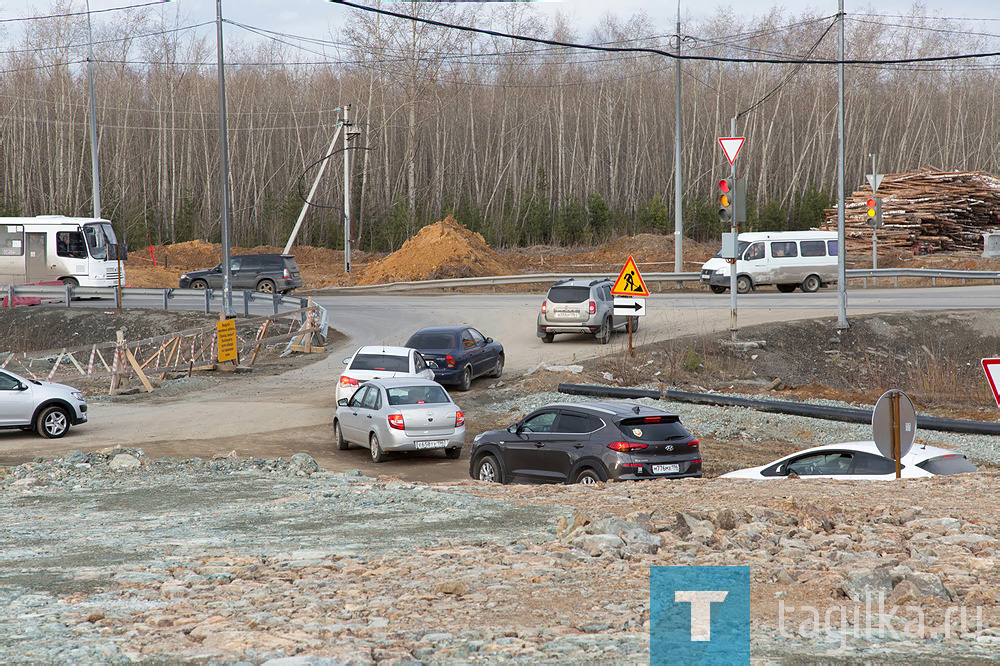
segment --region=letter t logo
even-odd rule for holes
[[[728,595],[728,591],[675,591],[675,602],[686,602],[691,604],[691,641],[711,641],[711,602],[723,602]]]

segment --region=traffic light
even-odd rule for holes
[[[723,179],[718,182],[719,193],[717,198],[719,206],[718,216],[721,222],[731,222],[733,218],[733,203],[732,196],[733,184],[731,179]]]
[[[869,198],[867,201],[867,216],[870,218],[874,218],[876,215],[876,198]]]
[[[867,215],[866,224],[874,228],[881,227],[883,222],[882,217],[882,203],[881,198],[875,197],[867,199]]]

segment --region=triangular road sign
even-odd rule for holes
[[[985,358],[980,360],[998,407],[1000,407],[1000,359],[996,358]]]
[[[871,187],[873,194],[876,193],[883,179],[884,174],[866,174],[866,178],[868,182]]]
[[[632,256],[629,256],[611,291],[611,295],[624,296],[648,297],[649,293],[646,287]]]
[[[720,137],[718,140],[730,164],[733,164],[745,141],[745,137]]]

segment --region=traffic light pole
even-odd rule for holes
[[[731,268],[730,281],[731,303],[731,313],[730,324],[731,340],[735,342],[737,338],[737,265],[738,257],[730,264]],[[738,224],[735,212],[735,201],[733,201],[733,214],[731,218],[731,232],[736,243],[737,253],[739,248],[738,239]],[[736,182],[737,174],[735,164],[735,159],[731,163],[731,172],[730,176],[734,185],[733,190],[733,195],[735,199]],[[737,137],[736,126],[737,118],[734,116],[731,120],[731,129],[730,136]]]
[[[840,26],[838,81],[838,192],[838,214],[838,316],[837,329],[842,330],[849,328],[847,317],[845,228],[845,150],[844,146],[845,118],[844,96],[845,92],[845,23],[844,0],[839,0],[839,18]]]
[[[873,232],[872,247],[872,266],[873,270],[877,269],[877,225],[880,220],[876,219],[875,223],[872,227]],[[876,162],[876,155],[872,153],[872,177],[874,181],[877,177]],[[873,182],[872,189],[872,195],[873,199],[876,199],[876,205],[878,205],[876,188]],[[877,286],[877,276],[873,276],[873,286]]]

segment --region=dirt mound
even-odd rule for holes
[[[127,285],[133,287],[158,288],[176,287],[181,272],[211,268],[219,263],[221,258],[221,245],[197,239],[192,241],[168,245],[158,245],[153,248],[157,265],[153,267],[148,248],[132,252],[126,263]],[[291,253],[296,257],[306,289],[350,284],[352,280],[344,271],[342,251],[310,246],[293,246]],[[280,254],[284,248],[274,246],[258,246],[253,248],[233,247],[231,251],[232,255],[255,254]],[[354,251],[352,255],[353,271],[358,272],[374,257],[369,253]]]
[[[632,256],[638,264],[663,264],[655,268],[665,271],[671,270],[674,259],[674,236],[644,233],[635,236],[625,237],[608,242],[591,251],[574,257],[577,261],[617,266],[623,264],[627,257]],[[711,258],[718,248],[685,238],[683,245],[686,269],[693,270],[692,266],[701,264]]]
[[[480,234],[471,231],[457,222],[453,217],[449,216],[443,220],[424,227],[398,250],[383,259],[368,266],[359,279],[357,284],[374,284],[403,281],[502,275],[511,272],[495,251],[488,245]]]

